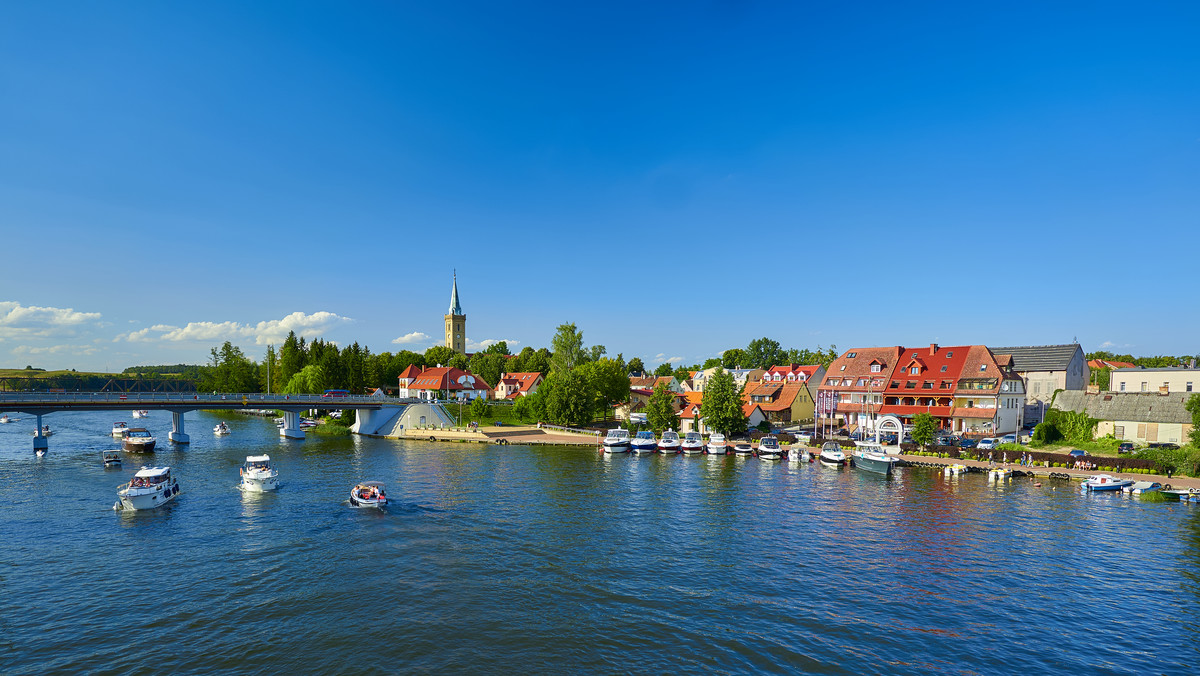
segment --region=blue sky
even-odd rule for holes
[[[211,346],[233,339],[255,357],[289,330],[381,350],[424,349],[439,341],[455,268],[472,342],[506,339],[515,347],[547,345],[558,324],[571,320],[612,354],[693,363],[766,334],[790,347],[943,343],[1007,345],[1069,342],[1143,355],[1199,353],[1194,251],[1200,206],[1200,5],[1104,3],[653,3],[74,3],[10,3],[0,10],[0,226],[6,254],[0,270],[0,365],[116,369],[135,364],[202,362]]]

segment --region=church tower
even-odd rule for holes
[[[465,354],[466,348],[466,316],[461,307],[459,300],[457,288],[456,274],[455,272],[449,311],[444,317],[445,321],[445,345],[460,354]]]

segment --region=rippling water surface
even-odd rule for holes
[[[1200,586],[1200,508],[1176,504],[1147,504],[1115,495],[1080,495],[1064,483],[990,485],[979,475],[949,480],[930,470],[906,469],[890,480],[861,472],[736,458],[605,456],[584,448],[441,444],[346,437],[281,441],[269,420],[232,417],[233,436],[212,436],[213,414],[188,414],[189,447],[166,444],[170,414],[154,411],[146,424],[161,440],[152,463],[171,465],[184,491],[179,499],[156,512],[113,512],[115,490],[143,460],[127,455],[123,470],[103,469],[99,451],[113,447],[110,414],[54,414],[44,419],[56,429],[47,458],[32,455],[31,416],[0,431],[0,673],[225,671],[238,673],[431,671],[485,673],[554,672],[1061,673],[1195,673],[1200,656],[1196,619]],[[284,485],[275,494],[244,494],[235,488],[244,456],[266,452],[276,461]],[[348,509],[347,491],[359,479],[385,480],[392,503],[385,511]]]

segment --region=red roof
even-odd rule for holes
[[[947,394],[953,391],[960,376],[963,372],[963,366],[971,352],[971,346],[943,346],[931,345],[918,348],[903,348],[902,361],[903,367],[894,371],[887,383],[885,393],[893,395],[920,396],[935,396],[939,393]],[[919,369],[918,375],[911,375],[911,369],[915,364]],[[932,382],[932,388],[922,388],[924,381]],[[949,381],[950,388],[941,388],[942,381]],[[915,384],[911,388],[907,386],[910,381]]]
[[[1099,359],[1088,360],[1088,368],[1097,369],[1133,368],[1136,368],[1136,365],[1128,362],[1103,360]]]
[[[796,380],[802,381],[806,381],[813,376],[820,367],[820,365],[801,365],[792,363],[786,366],[773,366],[767,370],[763,379],[766,380],[768,376],[772,376],[772,381],[775,374],[780,374],[780,382],[786,381],[789,374],[793,375]]]
[[[990,419],[995,417],[999,409],[971,408],[960,407],[955,409],[952,413],[953,417]]]
[[[415,378],[420,375],[421,369],[416,366],[410,364],[399,376],[399,378],[404,379],[410,379]]]
[[[409,385],[409,389],[458,391],[465,390],[492,390],[491,386],[482,379],[467,371],[451,367],[436,367],[426,369]]]

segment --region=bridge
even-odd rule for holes
[[[299,426],[301,412],[311,409],[373,411],[406,406],[418,400],[383,396],[332,396],[312,394],[215,393],[211,394],[168,392],[61,392],[27,391],[23,392],[0,392],[0,411],[11,411],[37,416],[37,427],[33,442],[35,451],[48,448],[48,438],[42,435],[42,416],[57,412],[92,411],[166,410],[172,413],[172,430],[168,438],[177,445],[191,442],[184,429],[184,412],[196,410],[272,409],[283,411],[284,425],[280,432],[281,436],[294,439],[305,439],[305,433]]]

